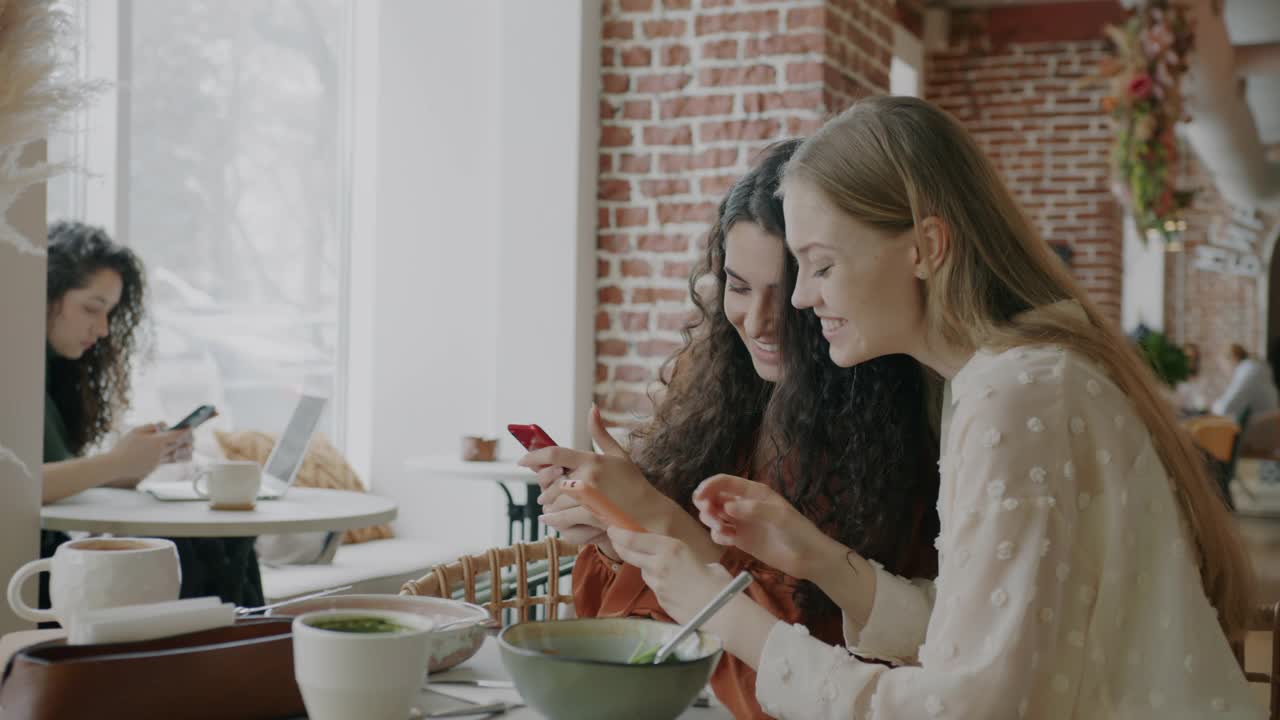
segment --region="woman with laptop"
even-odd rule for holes
[[[47,330],[42,502],[48,504],[100,485],[131,488],[162,464],[189,460],[193,451],[191,430],[167,430],[163,423],[149,424],[127,431],[108,451],[88,452],[108,435],[129,404],[131,370],[146,314],[146,287],[144,263],[130,249],[112,241],[104,230],[76,222],[53,223],[48,234]],[[252,539],[176,539],[182,566],[182,597],[216,594],[243,604],[261,604],[261,587]],[[41,531],[41,557],[49,557],[68,536],[60,532]],[[41,575],[41,607],[48,607],[47,576]]]

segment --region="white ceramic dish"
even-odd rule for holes
[[[435,627],[431,634],[431,652],[427,667],[431,673],[441,672],[457,665],[473,656],[483,644],[490,619],[488,611],[479,606],[459,601],[430,597],[402,595],[354,594],[322,597],[285,604],[268,611],[267,615],[293,617],[306,613],[327,610],[378,610],[416,614],[430,619]]]

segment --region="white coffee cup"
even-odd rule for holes
[[[310,720],[403,720],[408,717],[423,684],[434,622],[417,614],[378,610],[327,610],[303,614],[294,620],[292,626],[295,675]],[[314,623],[352,618],[375,618],[397,625],[400,629],[392,632],[360,633],[318,628]]]
[[[208,500],[211,509],[220,510],[250,510],[254,509],[261,486],[262,473],[259,465],[251,461],[225,461],[212,464],[199,472],[193,477],[193,488],[197,495]],[[206,489],[201,486],[201,480],[205,480]]]
[[[56,621],[69,630],[83,611],[175,600],[179,597],[181,573],[176,547],[171,540],[152,538],[86,538],[61,544],[52,557],[32,561],[21,567],[10,579],[7,592],[9,604],[17,616],[32,622]],[[21,592],[24,582],[41,572],[50,572],[50,595],[52,610],[31,608],[22,601]]]

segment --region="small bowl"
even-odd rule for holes
[[[638,618],[594,618],[524,623],[507,627],[499,636],[500,653],[505,666],[525,702],[544,715],[559,720],[586,720],[602,718],[626,718],[630,720],[670,720],[678,717],[691,704],[708,681],[722,653],[722,641],[701,631],[677,648],[674,658],[660,665],[634,665],[627,662],[642,641],[650,645],[660,644],[677,632],[677,625]]]
[[[419,596],[371,594],[351,594],[330,596],[297,601],[269,610],[267,615],[295,617],[307,613],[325,610],[342,610],[346,611],[375,610],[410,613],[426,617],[433,621],[435,628],[430,634],[431,650],[428,666],[429,672],[438,673],[453,667],[472,657],[483,644],[490,621],[489,613],[484,608],[468,603],[447,599]]]

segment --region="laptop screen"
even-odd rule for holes
[[[327,400],[323,398],[303,395],[300,399],[299,403],[283,433],[279,438],[266,464],[265,473],[287,485],[291,484],[303,459],[313,434],[325,407]]]

